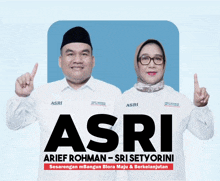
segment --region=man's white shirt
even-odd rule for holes
[[[105,171],[101,173],[97,171],[65,171],[52,171],[44,170],[44,159],[45,155],[50,153],[44,151],[49,139],[58,119],[61,114],[66,114],[70,115],[78,132],[84,146],[86,148],[90,140],[96,140],[102,142],[107,140],[95,137],[89,134],[87,128],[87,122],[92,115],[101,114],[113,114],[115,101],[121,94],[121,92],[117,87],[91,77],[87,83],[78,89],[76,90],[70,87],[65,78],[62,80],[46,84],[33,91],[29,97],[19,97],[16,95],[9,100],[7,104],[7,125],[10,129],[17,130],[23,128],[38,120],[41,132],[40,137],[40,160],[38,180],[94,180],[101,179],[112,180],[112,175]],[[59,147],[56,152],[52,152],[51,154],[74,154],[72,147]],[[92,154],[96,153],[86,149],[86,152],[81,152],[84,153]],[[103,127],[110,129],[111,125],[104,125]],[[68,136],[64,133],[63,137]]]

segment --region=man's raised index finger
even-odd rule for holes
[[[38,63],[36,63],[32,71],[31,76],[33,79],[35,77],[38,67]]]
[[[195,90],[199,90],[199,85],[198,81],[197,74],[194,74],[194,88]]]

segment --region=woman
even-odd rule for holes
[[[123,94],[121,100],[117,103],[116,114],[119,119],[114,129],[120,136],[120,143],[118,151],[122,148],[123,135],[126,133],[122,131],[123,124],[122,119],[122,115],[129,114],[139,114],[146,115],[152,118],[155,126],[155,131],[150,139],[146,136],[146,142],[151,143],[155,150],[150,152],[143,151],[144,149],[138,141],[135,142],[135,152],[130,152],[130,154],[144,154],[149,156],[149,159],[144,159],[141,163],[169,163],[173,164],[173,170],[128,170],[124,176],[121,171],[118,171],[118,179],[127,180],[185,180],[185,169],[183,147],[183,132],[187,129],[200,139],[210,139],[213,135],[213,120],[211,111],[207,107],[209,96],[205,88],[200,88],[197,79],[197,75],[194,76],[194,106],[190,100],[183,95],[172,88],[164,84],[164,76],[166,64],[166,58],[164,49],[160,42],[156,40],[150,39],[137,46],[134,63],[137,76],[137,83],[130,89]],[[166,121],[168,124],[168,120],[161,119],[161,115],[172,115],[172,136],[171,134],[172,141],[168,140],[166,141],[173,144],[165,151],[161,149],[161,129],[166,130]],[[140,132],[144,129],[143,125],[135,125],[135,131]],[[170,156],[170,159],[163,159],[164,154]],[[153,158],[155,159],[150,159],[151,154],[157,155]],[[161,155],[162,159],[158,159],[158,155]],[[162,122],[163,124],[163,128],[161,128]],[[127,119],[123,121],[128,121]]]

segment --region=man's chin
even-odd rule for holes
[[[91,77],[86,78],[78,77],[73,77],[75,78],[71,77],[72,78],[66,77],[69,82],[73,84],[82,84],[86,83],[89,79]]]

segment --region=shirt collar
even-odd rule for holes
[[[88,88],[92,90],[93,91],[97,90],[96,89],[95,82],[95,80],[92,75],[90,78],[83,86],[76,90],[74,91],[82,90],[86,88]],[[60,86],[61,92],[65,91],[67,89],[73,89],[68,83],[66,79],[67,78],[65,78],[61,80],[61,84]]]

